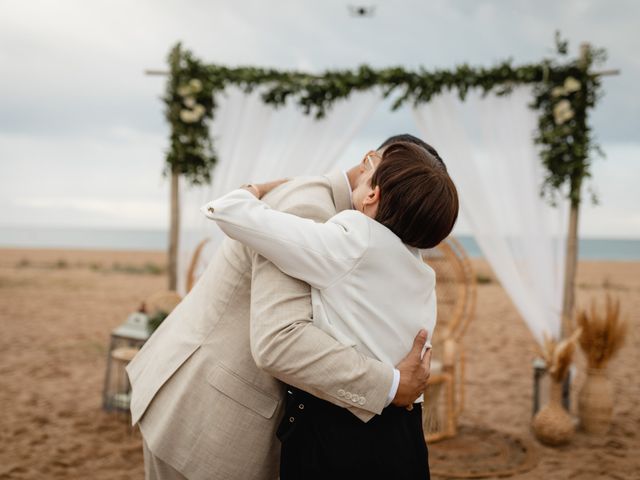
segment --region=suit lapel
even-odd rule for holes
[[[331,186],[333,198],[337,213],[352,208],[351,197],[351,192],[346,180],[344,172],[336,170],[324,176],[329,180]]]

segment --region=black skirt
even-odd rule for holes
[[[278,430],[278,436],[281,442],[280,480],[346,479],[353,480],[366,478],[420,480],[429,479],[428,453],[423,433],[421,404],[416,404],[411,412],[404,408],[389,406],[367,423],[363,422],[347,410],[320,399],[300,390],[289,387],[285,413]]]

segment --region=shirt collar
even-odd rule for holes
[[[353,193],[351,185],[346,171],[343,171],[344,178],[348,189],[351,208],[352,209],[354,209],[353,200]]]
[[[351,190],[350,185],[346,178],[344,173],[339,170],[335,170],[325,175],[325,176],[329,181],[331,186],[333,198],[337,213],[352,208],[351,199]]]

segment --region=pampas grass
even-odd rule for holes
[[[620,319],[620,301],[607,294],[604,313],[598,310],[595,299],[592,299],[590,311],[583,309],[578,312],[577,323],[582,331],[579,341],[582,350],[586,356],[589,368],[604,368],[608,362],[616,353],[624,342],[628,327],[628,321]]]
[[[553,380],[557,382],[563,381],[567,373],[572,360],[575,349],[576,342],[581,334],[581,329],[579,328],[568,338],[558,341],[549,336],[545,333],[543,346],[539,349],[539,353],[544,360],[547,366],[547,370]]]

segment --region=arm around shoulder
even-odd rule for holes
[[[280,380],[340,406],[348,407],[365,422],[382,411],[387,402],[394,376],[394,368],[361,354],[354,348],[342,344],[322,330],[313,325],[309,284],[283,274],[275,265],[256,253],[253,258],[250,333],[252,354],[258,366]],[[288,211],[318,221],[325,221],[333,213],[319,204],[311,205],[307,203]]]

